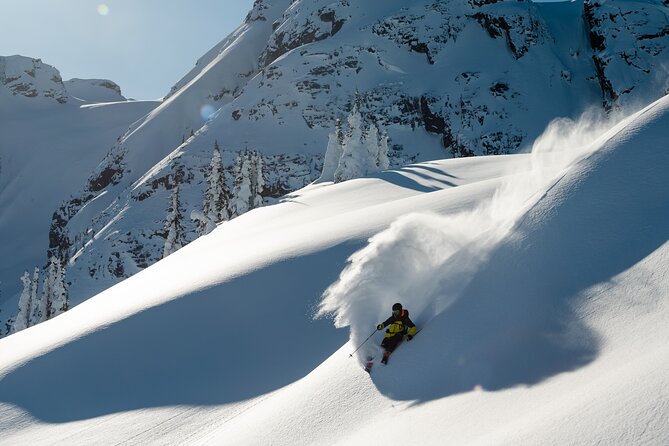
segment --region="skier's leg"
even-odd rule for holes
[[[398,346],[402,339],[402,335],[396,335],[391,337],[385,338],[382,343],[382,346],[385,350],[381,362],[386,365],[391,354]]]

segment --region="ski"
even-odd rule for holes
[[[368,356],[365,364],[364,369],[367,373],[371,373],[372,366],[374,365],[374,358],[370,356]]]

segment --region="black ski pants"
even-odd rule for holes
[[[391,337],[385,337],[382,342],[381,345],[384,349],[390,352],[393,352],[402,341],[403,339],[403,333],[399,333]]]

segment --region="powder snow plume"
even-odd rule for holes
[[[388,228],[370,239],[367,246],[352,255],[337,281],[324,292],[316,317],[333,316],[336,327],[350,327],[352,345],[357,347],[373,332],[376,325],[389,317],[392,303],[399,302],[409,309],[412,320],[420,327],[442,312],[457,300],[475,273],[502,239],[511,236],[513,227],[553,184],[561,178],[571,166],[589,155],[625,123],[619,116],[602,117],[595,112],[587,112],[576,121],[563,118],[553,121],[534,143],[525,169],[519,172],[510,172],[508,178],[489,199],[475,209],[452,215],[412,214],[401,217]],[[360,361],[379,350],[376,342],[368,342],[356,353]]]

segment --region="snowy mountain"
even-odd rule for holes
[[[66,262],[71,304],[78,303],[158,261],[175,246],[183,246],[205,233],[209,177],[215,146],[220,149],[226,198],[238,202],[217,214],[231,217],[262,203],[267,204],[320,178],[329,134],[334,133],[337,120],[346,124],[357,98],[362,120],[367,129],[372,123],[387,140],[389,166],[397,168],[411,162],[475,155],[523,152],[554,117],[577,117],[590,106],[607,110],[638,108],[667,93],[666,66],[669,61],[667,5],[660,1],[595,1],[537,4],[530,2],[394,0],[382,2],[258,0],[242,25],[198,61],[197,66],[173,87],[162,103],[134,125],[108,151],[103,162],[80,185],[79,191],[56,208],[44,250]],[[260,178],[244,176],[261,170]]]
[[[7,98],[11,95],[20,98],[40,98],[41,103],[50,103],[54,101],[62,104],[68,102],[68,95],[59,72],[54,67],[44,64],[41,60],[18,56],[0,57],[0,93],[3,99],[3,108],[7,108]]]
[[[668,167],[669,96],[618,122],[556,120],[533,144],[533,153],[443,160],[409,165],[370,177],[338,183],[314,184],[288,195],[278,204],[255,209],[220,226],[182,249],[58,317],[0,340],[0,444],[368,444],[401,427],[398,437],[419,444],[666,444],[669,440],[668,301]],[[394,301],[402,301],[422,331],[394,353],[388,366],[377,365],[368,376],[353,350],[386,318]],[[382,334],[378,333],[359,352],[373,354]]]
[[[666,62],[666,51],[669,34],[669,27],[667,23],[667,1],[654,1],[596,2],[586,1],[584,11],[588,29],[591,47],[595,52],[593,59],[606,107],[642,103],[644,98],[669,91],[669,67]],[[654,80],[647,84],[648,79]]]
[[[71,80],[63,82],[56,69],[38,60],[20,56],[0,57],[0,244],[3,254],[0,263],[0,333],[5,334],[9,331],[8,320],[15,318],[22,284],[20,278],[26,270],[32,274],[34,267],[46,268],[48,261],[44,252],[49,243],[48,234],[54,212],[65,199],[75,195],[115,141],[129,126],[156,106],[156,102],[126,102],[115,83],[104,80]],[[98,104],[99,100],[122,101],[111,103]]]
[[[86,102],[96,103],[115,102],[125,101],[127,99],[122,96],[120,87],[115,83],[111,81],[103,79],[75,79],[67,80],[64,84],[69,94],[77,98]]]

